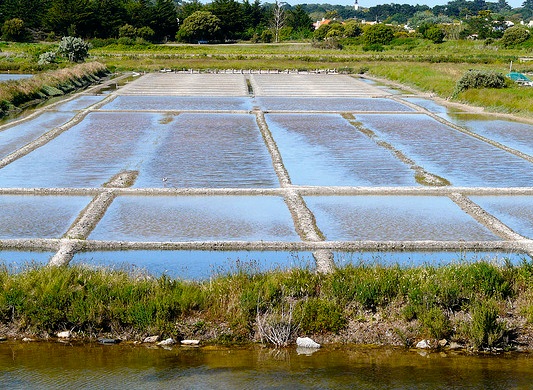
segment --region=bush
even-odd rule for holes
[[[46,52],[40,55],[39,58],[38,65],[46,65],[57,62],[56,61],[56,52],[50,51],[51,52]]]
[[[480,303],[475,305],[472,310],[472,319],[469,328],[469,336],[473,347],[477,349],[484,347],[490,348],[496,346],[503,336],[505,332],[505,324],[498,321],[498,309],[496,305],[493,301]]]
[[[58,52],[68,58],[69,61],[74,62],[83,62],[88,56],[88,52],[90,47],[89,43],[85,42],[80,38],[69,36],[63,37],[58,48]]]
[[[137,35],[137,29],[133,26],[129,24],[125,24],[119,28],[119,37],[124,37],[135,38]]]
[[[503,35],[500,41],[505,47],[512,46],[519,44],[528,40],[531,35],[530,31],[526,28],[521,26],[513,26],[506,30]]]
[[[385,45],[389,44],[393,40],[394,36],[394,32],[393,28],[384,24],[376,24],[372,25],[366,29],[363,35],[364,42],[368,45],[378,44]]]
[[[3,25],[1,30],[4,38],[9,41],[21,41],[25,40],[26,36],[26,31],[24,21],[18,18],[14,18],[6,21]]]
[[[137,29],[137,37],[147,41],[151,41],[153,38],[155,34],[154,30],[151,28],[147,26],[144,26]]]
[[[425,31],[424,36],[426,38],[430,40],[434,43],[438,44],[443,42],[445,35],[444,31],[439,27],[437,26],[431,26]]]
[[[503,74],[490,71],[484,71],[470,70],[463,75],[457,82],[452,96],[455,97],[460,93],[468,89],[481,88],[506,88],[506,82],[505,78]]]
[[[307,333],[330,332],[337,333],[346,326],[347,321],[343,315],[341,307],[335,303],[331,301],[318,298],[310,298],[300,306],[300,312],[294,316],[297,318],[301,318],[301,330]]]
[[[264,30],[261,34],[261,41],[265,43],[271,43],[274,37],[274,35],[272,31],[270,30]]]

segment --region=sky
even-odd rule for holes
[[[448,3],[448,0],[358,0],[361,7],[370,7],[382,4],[390,4],[394,3],[401,4],[409,4],[414,5],[418,4],[423,5],[427,5],[430,7],[437,5],[444,5]],[[352,5],[354,4],[354,0],[291,0],[287,3],[294,4],[300,4],[304,3],[313,4],[317,3],[320,4],[325,3],[329,4]],[[511,7],[516,8],[521,6],[524,0],[507,0],[507,2]],[[497,2],[497,0],[485,0],[488,2]]]

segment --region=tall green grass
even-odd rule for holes
[[[525,261],[520,265],[500,266],[487,262],[453,264],[436,267],[431,266],[407,267],[359,264],[343,267],[330,274],[318,274],[308,268],[285,271],[253,272],[243,269],[202,281],[174,280],[166,276],[156,278],[120,270],[86,268],[81,266],[65,267],[34,267],[15,274],[4,268],[0,272],[0,320],[16,331],[38,334],[51,334],[62,329],[72,329],[90,338],[104,333],[131,334],[135,337],[153,333],[175,337],[206,337],[215,342],[249,341],[253,339],[258,315],[281,313],[289,304],[294,309],[293,318],[305,334],[336,334],[342,332],[351,321],[361,320],[361,313],[385,313],[391,322],[407,324],[416,330],[419,337],[448,338],[464,342],[475,348],[499,346],[508,328],[502,319],[514,304],[527,320],[533,306],[527,298],[533,293],[533,265]],[[466,313],[461,323],[450,314],[459,312]],[[205,336],[205,326],[220,331]],[[203,324],[191,328],[184,334],[184,324]]]

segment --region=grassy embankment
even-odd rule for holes
[[[305,268],[283,271],[256,272],[244,269],[199,282],[172,280],[167,277],[153,278],[130,274],[124,271],[98,270],[79,267],[50,267],[30,268],[20,273],[0,272],[0,318],[6,334],[32,334],[44,337],[58,331],[72,328],[81,338],[108,335],[137,339],[153,334],[180,339],[193,337],[213,342],[245,342],[255,340],[258,320],[270,327],[290,328],[289,341],[294,340],[295,335],[311,335],[322,341],[338,341],[410,345],[423,338],[452,340],[475,349],[500,346],[512,347],[515,337],[530,333],[533,316],[533,265],[527,262],[516,266],[498,266],[485,262],[472,264],[460,263],[436,267],[430,266],[408,267],[372,265],[347,266],[329,274],[319,274]]]
[[[100,78],[109,74],[105,65],[97,62],[91,62],[73,66],[73,67],[40,73],[31,78],[7,81],[0,84],[0,118],[10,112],[22,109],[27,105],[37,101],[45,100],[56,96],[60,96],[86,87],[97,82]]]

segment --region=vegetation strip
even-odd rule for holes
[[[264,339],[257,328],[267,320],[272,327],[290,326],[291,331],[285,343],[293,343],[297,335],[304,334],[321,343],[345,342],[413,347],[422,339],[432,348],[462,348],[472,350],[533,350],[533,283],[533,266],[527,260],[517,265],[498,265],[485,261],[466,263],[458,261],[447,265],[401,267],[396,265],[366,264],[349,265],[324,274],[301,268],[284,271],[259,272],[245,264],[233,272],[214,275],[207,281],[185,281],[118,270],[92,269],[81,266],[59,267],[30,267],[15,274],[4,268],[0,270],[0,333],[9,338],[26,336],[48,338],[65,329],[71,330],[71,339],[95,339],[107,337],[141,341],[150,334],[177,340],[196,339],[206,343],[249,343]],[[291,314],[289,324],[281,313],[288,310]]]

